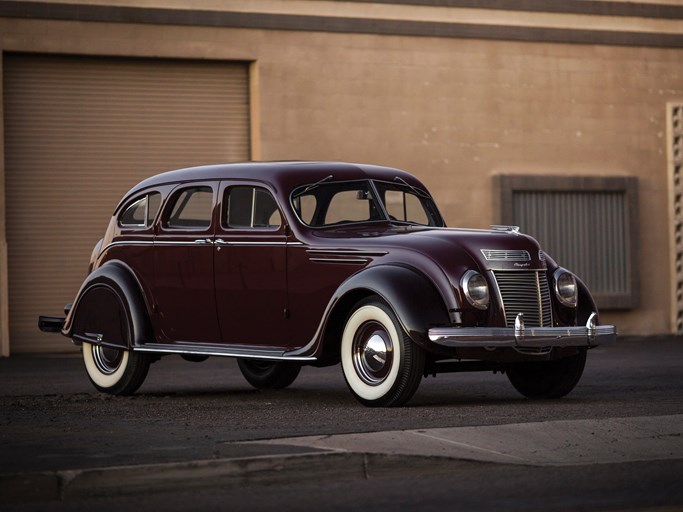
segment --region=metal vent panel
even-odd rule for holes
[[[514,327],[515,317],[520,313],[524,314],[525,325],[529,327],[552,327],[552,307],[549,286],[544,274],[537,271],[495,271],[494,275],[504,307],[507,327]]]
[[[626,191],[515,191],[513,195],[514,220],[524,227],[525,232],[537,239],[548,253],[582,278],[594,294],[616,295],[629,293],[633,285],[630,281],[628,203]]]

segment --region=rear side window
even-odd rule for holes
[[[171,208],[171,212],[166,223],[167,228],[190,229],[206,229],[210,227],[213,207],[213,192],[211,187],[205,186],[186,188],[176,195]]]
[[[161,194],[157,192],[153,192],[135,200],[126,207],[124,209],[119,219],[119,226],[126,228],[138,228],[142,229],[149,228],[153,223],[161,203]]]
[[[281,215],[274,198],[268,191],[260,187],[246,186],[235,186],[225,189],[223,201],[222,226],[229,228],[247,229],[260,228],[278,229],[282,224]]]

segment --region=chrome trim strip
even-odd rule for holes
[[[215,245],[219,245],[226,246],[224,245],[246,246],[265,247],[272,246],[281,247],[286,246],[289,242],[248,242],[238,241],[224,240],[221,238],[217,238],[214,242]]]
[[[355,259],[351,258],[310,258],[310,261],[317,263],[331,263],[362,264],[366,264],[370,260],[359,258]]]
[[[252,351],[244,350],[232,350],[229,348],[222,349],[214,347],[202,348],[204,347],[191,347],[180,345],[176,346],[168,345],[161,345],[155,346],[151,345],[137,346],[132,347],[133,352],[140,352],[170,354],[186,354],[231,357],[243,357],[252,359],[271,360],[294,361],[315,361],[316,357],[292,356],[283,355],[286,353],[260,353],[256,350]]]
[[[388,254],[388,251],[367,251],[348,249],[341,249],[337,250],[329,249],[309,249],[306,251],[308,254],[321,255],[342,255],[365,256],[371,257],[376,256],[384,256]]]
[[[586,326],[556,327],[536,327],[524,328],[523,319],[518,316],[515,323],[515,328],[465,328],[451,327],[430,329],[428,333],[429,339],[436,344],[448,347],[554,347],[585,346],[593,347],[602,344],[612,344],[616,342],[617,332],[616,327],[612,325],[595,325],[595,316],[591,315]]]
[[[108,244],[98,252],[97,259],[109,249],[114,246],[133,245],[137,245],[141,246],[146,245],[152,245],[155,243],[152,241],[119,241],[115,242],[112,242]]]
[[[221,239],[216,240],[216,244],[234,246],[286,246],[289,242],[280,242],[274,241],[270,242],[254,241],[225,241]]]
[[[157,241],[153,242],[153,246],[189,246],[206,245],[214,243],[212,242],[200,241],[196,240],[190,240],[186,241]]]
[[[141,246],[145,245],[164,246],[190,246],[214,244],[215,245],[258,246],[275,246],[304,245],[300,242],[259,242],[255,241],[251,242],[246,241],[228,242],[221,239],[214,241],[208,237],[204,239],[199,239],[183,241],[165,241],[161,240],[153,241],[122,241],[112,242],[99,251],[98,257],[100,256],[110,248],[116,246]]]

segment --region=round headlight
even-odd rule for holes
[[[577,286],[575,276],[564,269],[560,268],[554,272],[554,283],[555,293],[559,301],[564,305],[568,307],[576,307],[577,303]]]
[[[469,269],[462,277],[461,284],[463,292],[466,298],[471,305],[479,309],[487,309],[489,302],[489,292],[488,285],[484,276],[477,272]]]

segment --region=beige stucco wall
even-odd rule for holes
[[[5,19],[0,19],[0,44],[3,50],[81,54],[255,60],[259,78],[255,111],[260,113],[256,141],[262,159],[334,159],[394,165],[414,172],[431,188],[450,226],[487,227],[492,221],[491,175],[498,173],[598,175],[631,175],[639,177],[641,308],[631,312],[604,312],[603,321],[615,322],[623,334],[657,334],[670,332],[669,233],[667,203],[666,102],[683,100],[683,50],[627,47],[512,42],[329,33]]]

